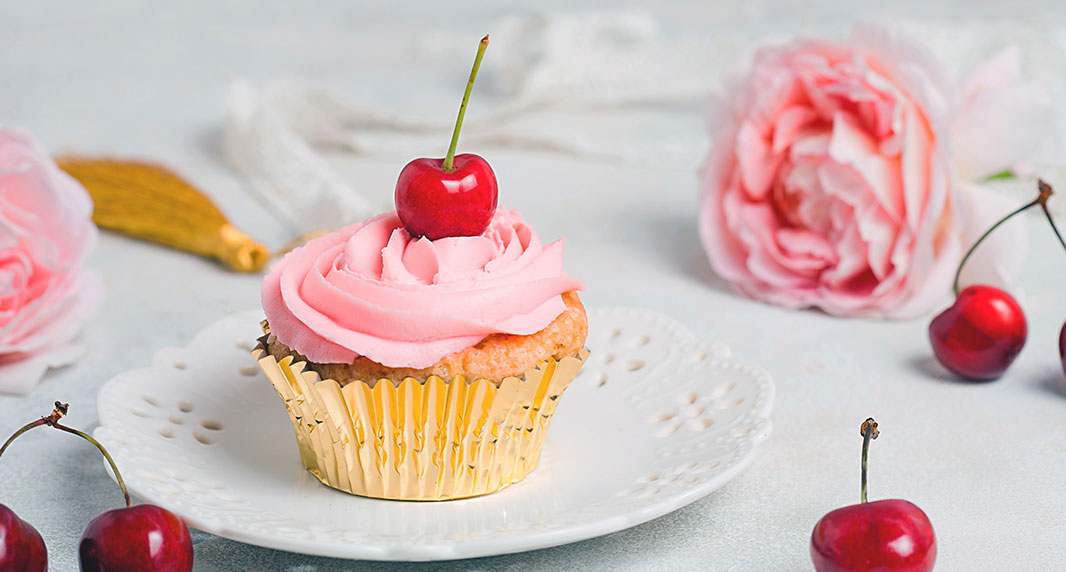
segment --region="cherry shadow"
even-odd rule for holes
[[[1066,377],[1061,370],[1049,370],[1043,375],[1037,379],[1036,388],[1060,398],[1066,398]]]
[[[968,385],[980,384],[984,384],[996,381],[997,380],[969,380],[956,375],[948,370],[931,354],[913,355],[906,362],[909,369],[925,377],[941,383]]]

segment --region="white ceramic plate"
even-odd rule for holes
[[[323,486],[301,466],[291,425],[282,403],[248,352],[259,332],[260,311],[227,317],[198,334],[186,348],[158,351],[151,367],[124,373],[104,384],[97,399],[101,426],[93,434],[109,448],[135,497],[173,510],[193,527],[227,538],[273,548],[324,556],[380,560],[443,560],[519,552],[582,540],[637,525],[689,504],[722,486],[745,468],[772,427],[768,418],[775,388],[764,370],[732,361],[725,346],[701,344],[677,322],[658,314],[632,309],[590,310],[589,361],[563,397],[549,432],[538,469],[522,482],[485,497],[445,502],[382,501],[352,496]]]

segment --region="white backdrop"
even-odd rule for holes
[[[784,311],[737,297],[712,275],[696,237],[696,168],[704,140],[699,96],[665,107],[640,107],[608,115],[559,114],[549,126],[595,140],[674,140],[677,152],[665,157],[596,157],[489,145],[475,150],[492,161],[500,182],[501,202],[522,211],[545,239],[567,237],[567,268],[587,282],[586,304],[644,306],[676,316],[701,337],[731,345],[738,359],[764,365],[778,382],[773,435],[750,468],[725,488],[681,511],[627,531],[556,549],[463,562],[422,565],[344,562],[255,548],[194,531],[197,570],[558,570],[809,570],[808,539],[812,526],[827,510],[858,501],[858,423],[871,414],[881,423],[882,435],[872,450],[871,498],[906,497],[927,511],[938,533],[940,570],[1053,570],[1066,566],[1066,497],[1058,490],[1066,461],[1066,385],[1057,354],[1057,335],[1066,313],[1066,258],[1039,219],[1030,218],[1033,248],[1021,301],[1030,319],[1030,342],[1014,367],[998,382],[974,386],[952,381],[931,359],[924,318],[909,322],[845,321],[816,313]],[[257,85],[283,77],[323,87],[378,108],[451,122],[477,39],[504,17],[533,14],[534,9],[497,2],[395,6],[382,3],[181,2],[165,5],[112,0],[89,3],[67,0],[0,4],[0,124],[30,128],[54,151],[143,157],[169,163],[208,192],[239,228],[275,247],[295,235],[224,160],[222,133],[226,98],[239,77]],[[653,17],[659,37],[681,39],[713,52],[692,55],[707,64],[706,77],[684,78],[687,86],[711,85],[749,43],[765,36],[797,33],[842,35],[854,17],[906,19],[961,73],[1005,45],[1017,43],[1025,49],[1026,67],[1061,102],[1066,91],[1066,9],[1060,2],[849,2],[687,2],[630,7]],[[10,431],[62,400],[71,402],[70,424],[88,429],[95,425],[95,390],[112,375],[148,363],[153,350],[182,343],[222,315],[258,306],[258,276],[235,275],[194,257],[104,233],[91,263],[103,272],[109,294],[103,310],[84,335],[92,355],[72,367],[52,373],[29,398],[0,397],[0,432]],[[38,527],[48,544],[53,570],[76,570],[76,542],[88,519],[122,501],[92,448],[69,437],[40,430],[20,440],[0,462],[0,500]],[[413,156],[444,153],[446,136],[437,145],[425,137],[332,164],[346,181],[387,206],[398,169]],[[494,108],[504,95],[488,75],[484,90],[474,94],[468,121]],[[1066,164],[1055,143],[1041,159],[1043,174],[1066,191]],[[611,2],[540,1],[537,9],[550,12],[615,10]],[[1006,186],[1021,198],[1030,190]]]

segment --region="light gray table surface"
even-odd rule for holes
[[[1033,245],[1020,297],[1030,320],[1030,341],[1016,364],[1000,382],[972,385],[951,380],[932,360],[926,337],[927,318],[895,322],[835,319],[818,313],[787,311],[739,298],[712,275],[696,236],[696,167],[585,161],[543,153],[486,150],[496,168],[505,202],[532,220],[543,238],[567,237],[567,268],[587,282],[586,304],[643,306],[675,316],[702,338],[729,343],[738,359],[763,365],[775,378],[774,432],[749,469],[709,497],[652,522],[608,536],[550,549],[467,561],[413,564],[343,561],[255,547],[193,531],[197,570],[343,571],[348,570],[809,570],[808,542],[812,525],[828,510],[858,501],[858,424],[872,414],[884,430],[873,450],[871,496],[907,498],[924,508],[937,528],[940,570],[1060,570],[1066,567],[1066,493],[1066,385],[1055,345],[1066,311],[1066,258],[1037,218],[1029,219]],[[29,127],[51,150],[152,158],[174,166],[210,193],[236,226],[276,248],[291,238],[220,157],[221,102],[233,79],[289,75],[334,83],[369,98],[444,101],[449,111],[458,97],[433,58],[419,60],[401,46],[430,33],[478,36],[503,15],[531,10],[489,1],[459,6],[440,2],[405,8],[378,3],[185,2],[164,4],[115,1],[22,1],[0,2],[0,125]],[[53,400],[70,401],[69,424],[91,430],[96,425],[95,394],[107,378],[148,364],[153,351],[182,343],[221,316],[258,306],[259,275],[232,275],[209,261],[103,232],[89,263],[104,274],[108,299],[82,334],[92,353],[74,365],[51,373],[29,397],[0,397],[0,433],[50,411]],[[669,2],[653,10],[665,25],[755,39],[766,33],[843,29],[853,16],[898,17],[930,22],[967,24],[1008,40],[1020,38],[1051,53],[1066,46],[1066,10],[1059,1],[974,4],[970,2],[854,2],[842,11],[826,0],[804,6],[783,2],[720,3]],[[94,449],[71,437],[40,429],[19,441],[0,462],[0,500],[36,526],[46,539],[53,571],[76,570],[76,544],[88,520],[122,501]],[[376,157],[363,167],[361,185],[389,190],[406,157]],[[541,2],[543,9],[607,9],[607,1]],[[467,57],[443,68],[462,77]],[[1064,73],[1060,68],[1035,70],[1052,78]],[[691,110],[692,124],[702,122],[701,109]]]

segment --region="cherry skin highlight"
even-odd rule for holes
[[[931,522],[921,509],[909,501],[894,499],[857,504],[837,509],[825,515],[815,526],[811,540],[811,555],[817,572],[927,572],[933,570],[936,554],[936,541]]]
[[[33,526],[19,518],[10,508],[0,504],[0,572],[43,572],[47,570],[47,551],[41,535]]]
[[[188,529],[182,521],[172,513],[158,506],[145,504],[111,510],[103,513],[91,521],[83,533],[79,548],[80,563],[82,572],[188,572],[192,570],[193,560],[193,549]]]
[[[423,236],[431,240],[449,237],[480,235],[489,225],[495,212],[498,198],[497,180],[493,171],[486,160],[476,154],[461,154],[455,156],[453,170],[447,171],[442,168],[444,159],[421,158],[412,160],[402,170],[398,178],[395,191],[395,201],[398,216],[408,232],[414,236]]]
[[[984,285],[975,285],[967,288],[960,293],[953,305],[936,316],[929,325],[929,337],[936,357],[944,366],[961,377],[981,381],[997,379],[1002,375],[1021,351],[1027,339],[1027,322],[1023,311],[1016,301],[1007,293],[996,287]]]

